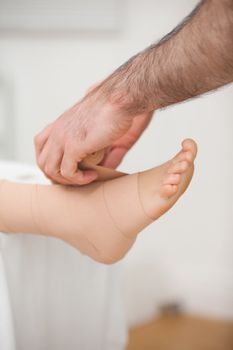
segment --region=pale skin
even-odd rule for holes
[[[104,148],[106,149],[105,159],[102,164],[108,167],[116,168],[127,152],[138,139],[148,125],[155,110],[189,99],[233,82],[233,0],[203,0],[189,16],[176,28],[158,43],[151,46],[133,57],[91,91],[80,101],[37,135],[35,139],[36,154],[38,165],[46,175],[54,182],[65,184],[86,184],[95,180],[97,176],[96,172],[92,170],[79,170],[80,161],[87,155]]]
[[[197,151],[197,146],[193,140],[188,139],[183,141],[181,150],[176,156],[162,165],[145,171],[138,174],[126,175],[107,181],[98,181],[83,187],[72,186],[52,185],[21,184],[0,180],[0,231],[11,233],[32,233],[59,238],[93,259],[101,263],[112,264],[122,259],[134,243],[137,236],[143,229],[169,210],[186,190],[192,178],[194,169],[194,162]]]

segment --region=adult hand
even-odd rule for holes
[[[75,185],[82,185],[90,183],[97,178],[97,173],[92,170],[82,170],[78,169],[78,165],[87,155],[107,147],[106,156],[102,164],[111,167],[116,167],[120,162],[126,153],[136,141],[148,124],[151,118],[152,113],[147,113],[134,117],[128,116],[124,113],[116,106],[104,100],[99,96],[98,89],[96,89],[88,94],[83,100],[67,111],[35,137],[35,143],[37,163],[46,176],[56,183]]]

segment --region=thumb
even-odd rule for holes
[[[121,162],[128,150],[127,148],[121,147],[117,147],[117,146],[112,148],[108,151],[107,151],[103,160],[101,163],[101,165],[106,167],[115,169]]]

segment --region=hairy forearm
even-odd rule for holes
[[[98,89],[108,99],[121,108],[124,112],[134,115],[160,108],[189,99],[229,83],[233,81],[233,0],[203,0],[196,8],[182,23],[158,43],[153,45],[136,55],[118,69],[100,85]]]

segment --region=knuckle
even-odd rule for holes
[[[56,175],[56,172],[53,167],[52,167],[48,165],[47,164],[44,168],[45,173],[52,177]]]
[[[63,129],[60,127],[56,127],[58,128],[55,128],[52,134],[52,138],[55,140],[61,141],[62,140],[66,139],[67,137],[67,133],[64,129],[63,127]]]
[[[37,161],[37,163],[40,169],[43,170],[44,168],[44,161],[42,159],[38,158]]]
[[[34,143],[35,145],[39,145],[41,143],[42,139],[41,134],[37,134],[34,138]]]
[[[72,173],[71,175],[70,171],[65,168],[61,168],[60,172],[63,177],[66,178],[72,178]]]
[[[64,146],[64,155],[69,156],[71,153],[72,155],[75,148],[76,148],[75,145],[76,147],[75,143],[72,142],[72,140],[66,140]]]

